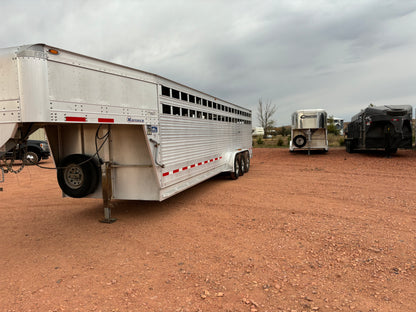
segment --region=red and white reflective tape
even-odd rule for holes
[[[219,157],[218,157],[207,160],[200,162],[184,167],[172,170],[172,171],[165,172],[161,175],[165,176],[163,177],[177,173],[193,168],[204,165],[205,164],[220,160],[221,158],[222,160],[222,156],[221,156]]]
[[[65,121],[72,122],[85,122],[87,121],[87,117],[82,117],[70,116],[66,116],[65,119]],[[98,118],[98,122],[101,123],[114,123],[114,119],[112,118]]]

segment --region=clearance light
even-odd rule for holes
[[[399,119],[395,118],[391,120],[395,122],[399,121]]]
[[[52,48],[47,51],[52,54],[57,55],[59,54],[59,51],[55,49],[52,49]]]

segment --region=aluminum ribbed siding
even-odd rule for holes
[[[174,170],[202,163],[202,165],[193,167],[164,178],[164,184],[169,184],[180,181],[187,178],[192,175],[207,171],[224,165],[224,157],[227,152],[234,151],[243,147],[248,148],[251,146],[251,126],[247,124],[230,123],[226,123],[219,121],[207,120],[166,115],[160,115],[160,161],[165,167],[162,172],[170,172]]]

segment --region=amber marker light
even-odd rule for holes
[[[59,54],[59,51],[55,49],[49,49],[48,52],[52,54],[57,55]]]

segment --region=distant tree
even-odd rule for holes
[[[263,103],[263,101],[260,97],[258,104],[258,109],[257,113],[258,115],[258,120],[264,130],[264,137],[268,136],[267,135],[273,127],[275,122],[272,118],[277,109],[275,105],[272,105],[271,101],[270,100]]]
[[[289,134],[290,134],[290,129],[289,129],[284,126],[283,126],[279,129],[278,134],[279,134],[283,136],[285,136]]]
[[[333,116],[329,116],[327,120],[327,129],[328,133],[332,133],[336,135],[338,135],[340,134],[340,130],[336,128],[336,126],[334,122],[334,118]]]

